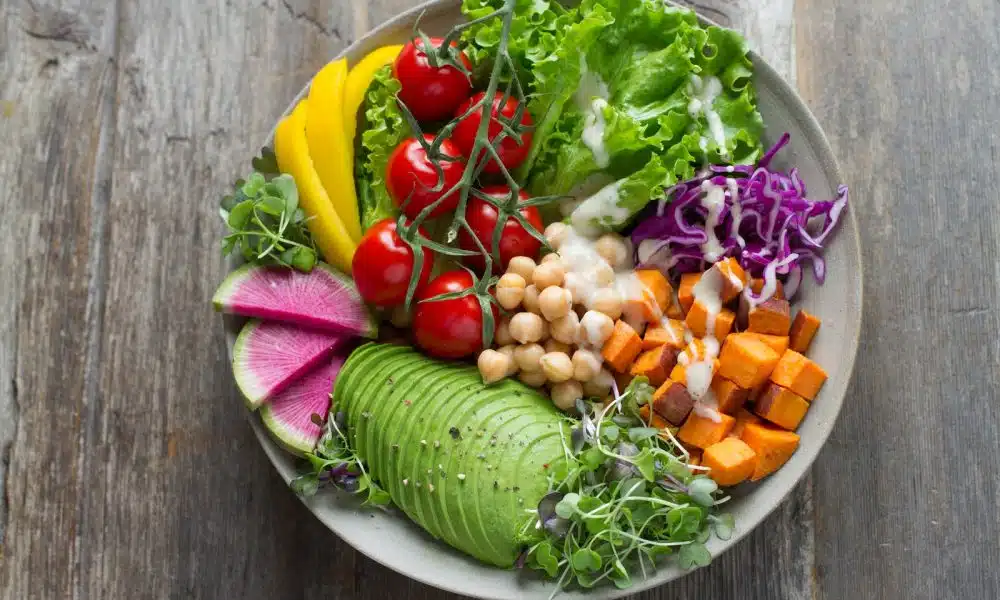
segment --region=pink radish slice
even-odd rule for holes
[[[255,410],[287,388],[298,379],[328,361],[338,348],[343,348],[349,337],[329,332],[304,329],[299,326],[270,321],[251,320],[242,329],[233,348],[233,371],[238,386],[243,394],[250,409]]]
[[[329,361],[303,376],[261,408],[260,413],[262,421],[273,437],[286,449],[297,454],[311,452],[322,434],[322,425],[317,422],[325,424],[330,408],[333,383],[346,358],[338,354]],[[314,421],[314,415],[319,417]]]
[[[325,264],[319,263],[307,274],[288,268],[245,265],[229,274],[213,296],[213,304],[218,311],[245,316],[294,324],[309,328],[373,338],[377,335],[377,325],[361,298],[352,280]]]

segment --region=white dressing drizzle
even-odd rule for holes
[[[724,250],[715,231],[719,223],[721,213],[725,205],[725,189],[707,180],[702,183],[701,206],[707,210],[706,222],[704,229],[706,240],[701,246],[702,253],[707,261],[714,263],[720,258]]]
[[[692,97],[688,105],[688,112],[692,118],[696,119],[703,114],[706,120],[712,139],[718,147],[720,154],[724,157],[728,156],[726,145],[725,130],[720,116],[714,109],[713,105],[716,98],[722,93],[723,87],[721,82],[715,75],[704,79],[697,75],[692,75],[689,83],[688,90]],[[707,152],[708,139],[703,136],[700,141],[700,146],[703,152]]]
[[[713,267],[702,274],[692,291],[695,303],[701,303],[706,312],[705,335],[702,339],[705,349],[704,355],[686,365],[686,380],[688,392],[696,401],[693,411],[700,416],[721,423],[721,416],[718,411],[718,403],[711,391],[711,382],[713,377],[714,361],[719,353],[719,342],[714,336],[716,318],[722,308],[722,294],[724,283],[723,275],[718,268]]]
[[[734,236],[740,248],[745,248],[746,242],[739,233],[742,217],[742,208],[739,197],[739,190],[737,181],[732,178],[727,178],[726,181],[731,200],[730,210],[732,221],[729,235]]]
[[[585,124],[581,137],[583,142],[593,154],[597,166],[602,169],[607,167],[610,161],[610,157],[604,144],[605,126],[604,110],[608,104],[609,91],[607,86],[596,73],[591,72],[588,67],[585,56],[581,52],[580,59],[581,76],[579,85],[574,95],[574,100],[578,108],[585,116]]]
[[[628,219],[631,213],[628,207],[619,206],[619,190],[623,179],[607,185],[585,200],[573,211],[570,217],[572,225],[579,232],[585,235],[594,236],[601,234],[601,229],[598,224],[607,222],[614,223],[621,223]]]

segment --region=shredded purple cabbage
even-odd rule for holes
[[[702,272],[710,263],[733,256],[753,277],[764,277],[766,287],[776,279],[784,281],[785,296],[794,297],[801,281],[803,265],[808,262],[817,281],[822,285],[826,274],[826,266],[821,254],[824,243],[835,228],[848,201],[848,187],[841,185],[834,200],[813,201],[807,198],[805,185],[795,167],[786,173],[770,169],[771,160],[789,141],[790,135],[786,132],[771,149],[766,152],[756,166],[742,165],[712,165],[693,179],[668,189],[655,214],[637,225],[630,235],[643,266],[659,268],[673,276],[691,272]],[[709,260],[702,246],[709,240],[704,227],[708,211],[702,201],[711,186],[720,186],[725,192],[725,201],[720,213],[715,233],[722,247],[721,253]],[[658,243],[644,258],[639,256],[640,243],[652,239]]]

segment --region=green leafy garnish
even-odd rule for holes
[[[234,193],[223,198],[220,208],[220,214],[225,221],[230,232],[223,240],[222,249],[225,256],[238,251],[246,261],[257,264],[278,265],[289,267],[305,272],[310,272],[317,260],[317,250],[306,225],[307,217],[299,206],[298,191],[291,175],[276,175],[277,165],[273,161],[273,155],[265,152],[263,157],[253,160],[256,170],[244,180],[238,181]]]
[[[393,76],[390,64],[377,71],[365,95],[365,104],[362,116],[360,142],[356,153],[355,170],[362,227],[365,230],[378,221],[398,215],[398,209],[388,192],[385,179],[389,157],[398,144],[412,133],[403,116],[396,98],[402,86]]]
[[[329,486],[365,497],[364,504],[382,507],[388,506],[391,502],[389,494],[372,479],[359,458],[350,447],[345,435],[342,415],[330,413],[314,452],[305,454],[310,468],[290,482],[290,486],[294,492],[305,497],[314,495],[321,487]]]
[[[526,548],[523,564],[558,579],[558,590],[573,584],[589,589],[607,579],[622,589],[630,586],[636,574],[647,578],[663,556],[676,555],[684,569],[707,565],[712,558],[704,545],[713,529],[719,538],[729,539],[734,525],[732,516],[717,513],[717,506],[725,501],[713,480],[695,474],[687,465],[687,454],[663,432],[642,425],[638,417],[618,412],[627,405],[630,412],[648,401],[652,388],[642,379],[631,384],[611,405],[595,410],[582,402],[577,403],[582,415],[580,422],[568,418],[564,426],[574,428],[569,437],[575,447],[564,446],[565,467],[550,475],[550,491],[525,527],[524,534],[538,527],[547,535]]]

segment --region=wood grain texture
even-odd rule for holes
[[[279,480],[252,435],[224,358],[222,331],[207,301],[223,274],[214,201],[239,174],[284,107],[316,70],[354,38],[417,0],[0,0],[0,134],[11,151],[0,154],[0,202],[10,210],[0,224],[0,565],[0,598],[135,598],[362,599],[450,597],[364,559],[320,525]],[[830,136],[853,191],[865,243],[866,281],[865,330],[852,398],[811,476],[752,535],[705,570],[636,598],[1000,598],[1000,469],[995,459],[1000,433],[1000,210],[992,183],[1000,174],[995,118],[1000,112],[1000,9],[993,0],[959,3],[792,0],[698,0],[696,9],[744,32],[771,65],[796,80]]]
[[[1000,110],[1000,6],[993,0],[942,3],[913,0],[890,2],[800,0],[797,7],[799,85],[830,137],[852,190],[864,244],[865,286],[864,331],[854,383],[840,421],[814,469],[816,505],[816,576],[821,598],[1000,598],[1000,464],[996,459],[1000,427],[1000,329],[998,290],[1000,255],[1000,206],[994,182],[1000,174],[1000,141],[995,124]]]

